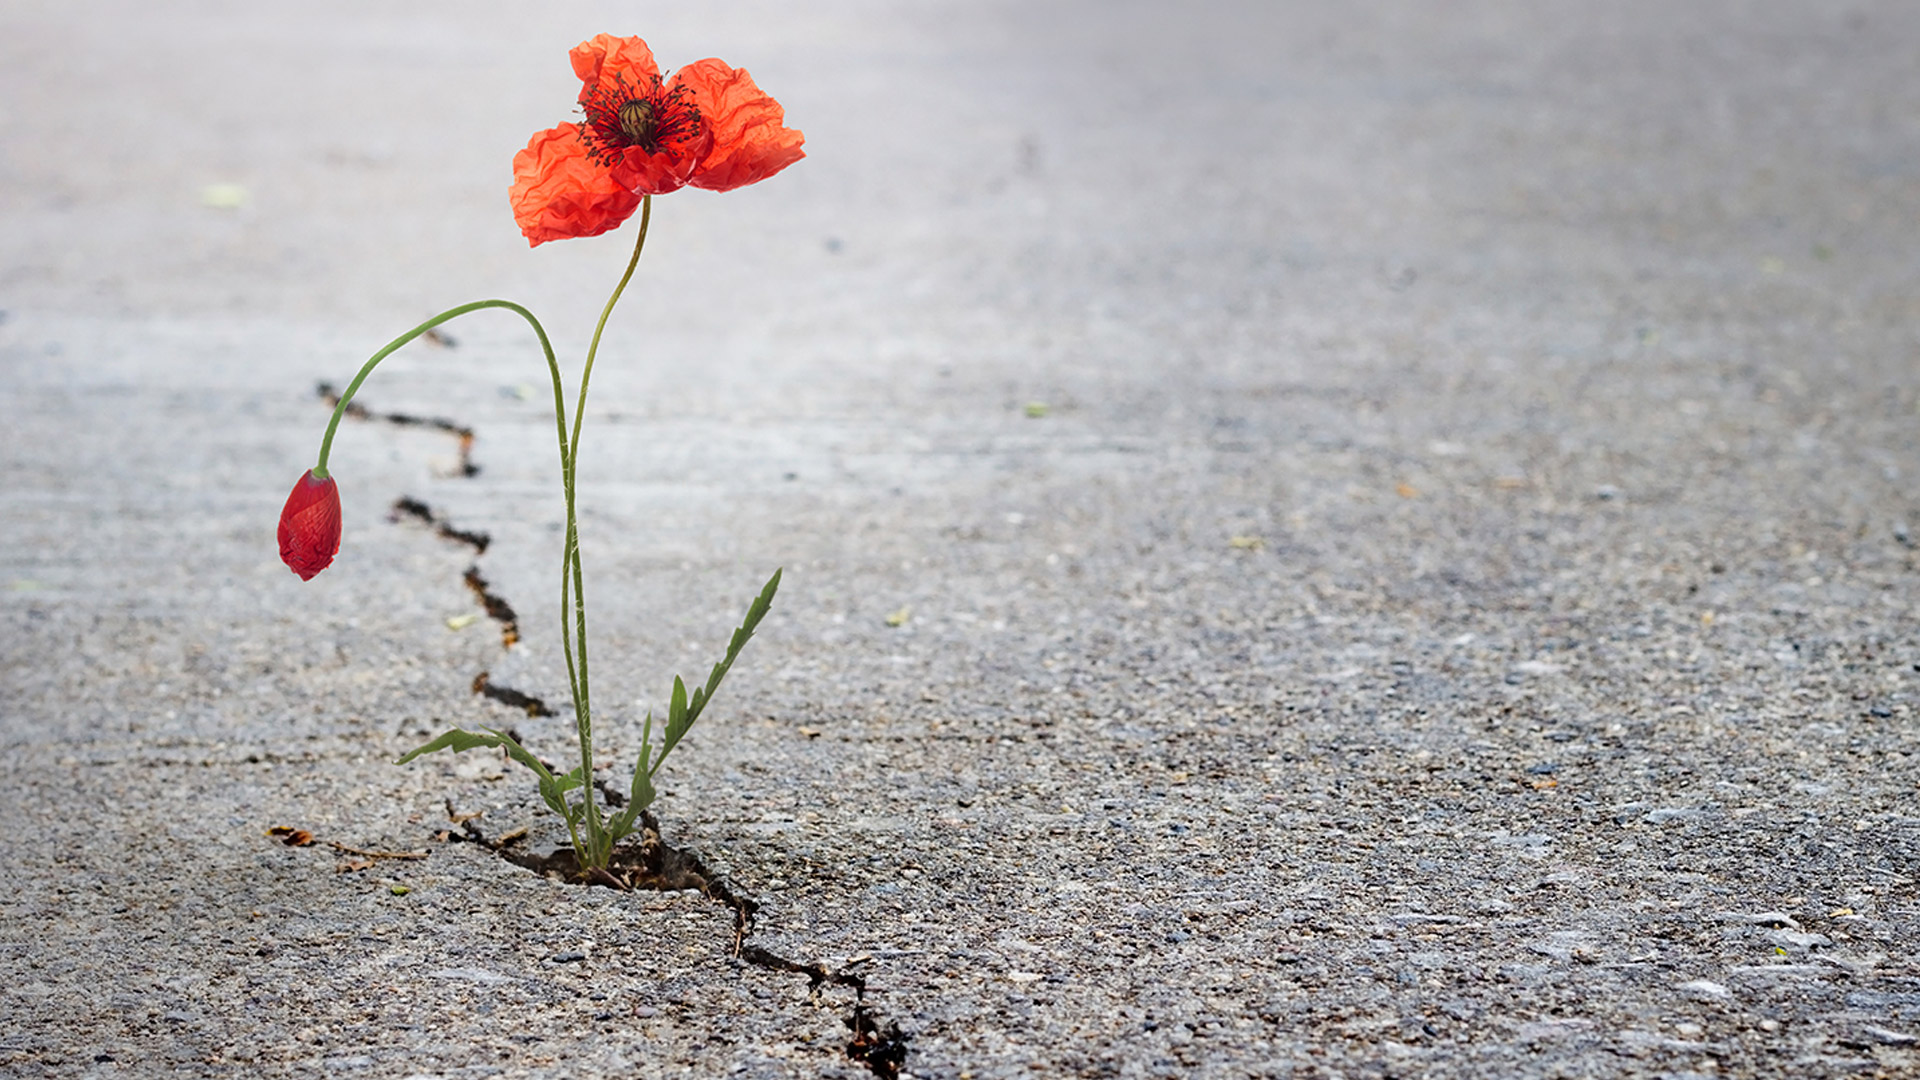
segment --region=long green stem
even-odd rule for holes
[[[634,251],[624,273],[602,311],[589,346],[576,401],[570,451],[566,456],[563,473],[567,518],[562,574],[562,633],[565,640],[570,606],[574,623],[573,646],[568,655],[570,677],[574,678],[576,725],[581,757],[582,797],[590,867],[605,866],[609,846],[594,799],[588,652],[583,569],[580,553],[576,508],[577,470],[583,421],[590,379],[602,334],[612,311],[633,276],[646,240],[650,221],[651,195],[642,197],[641,219]]]

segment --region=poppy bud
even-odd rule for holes
[[[342,529],[340,500],[336,483],[330,476],[318,480],[310,469],[295,485],[283,509],[278,530],[281,559],[304,580],[309,580],[330,564],[339,549]]]

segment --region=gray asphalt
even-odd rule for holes
[[[1920,1073],[1915,716],[1920,588],[1920,11],[1896,2],[706,5],[657,10],[456,3],[293,8],[24,0],[0,17],[0,1076],[834,1076],[1003,1077],[1899,1076]],[[565,843],[526,776],[483,754],[390,763],[445,726],[513,725],[540,754],[564,760],[569,726],[474,695],[475,677],[563,706],[555,589],[561,509],[539,352],[514,319],[486,312],[394,357],[361,395],[368,407],[472,428],[471,477],[447,432],[378,419],[348,423],[333,455],[348,522],[340,560],[306,585],[277,562],[274,520],[327,418],[316,389],[434,310],[490,295],[519,299],[546,319],[572,375],[632,233],[525,249],[504,202],[511,153],[571,108],[567,47],[599,31],[645,35],[669,67],[713,54],[750,69],[808,135],[808,160],[752,189],[667,195],[596,372],[581,471],[602,761],[616,778],[675,674],[703,673],[761,581],[783,566],[781,597],[712,709],[663,772],[660,831],[754,917],[697,890],[626,893],[549,881],[459,836],[530,830],[523,851]],[[481,554],[390,508],[404,496],[491,542]],[[519,618],[512,648],[462,579],[472,567]]]

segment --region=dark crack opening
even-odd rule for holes
[[[434,512],[428,504],[408,496],[402,496],[391,506],[389,521],[398,521],[405,517],[413,518],[433,528],[441,538],[472,547],[477,555],[484,554],[491,542],[491,536],[484,532],[456,529],[444,518]]]
[[[542,699],[513,689],[499,686],[490,681],[490,672],[482,670],[473,680],[472,687],[474,693],[508,706],[523,709],[529,717],[549,717],[557,715]]]
[[[488,583],[476,564],[469,567],[463,575],[464,582],[476,595],[489,616],[500,624],[503,647],[511,647],[519,641],[517,614],[505,600],[490,591]]]
[[[401,412],[376,413],[355,402],[346,406],[345,415],[356,420],[377,420],[401,426],[418,426],[440,431],[453,435],[457,439],[459,459],[458,474],[470,478],[480,473],[480,467],[471,461],[471,451],[475,436],[473,429],[444,418],[423,417]],[[316,384],[316,393],[332,407],[337,407],[340,399],[336,389],[329,381]]]
[[[830,984],[852,990],[855,1000],[849,1014],[842,1021],[852,1036],[844,1048],[848,1059],[862,1063],[881,1080],[898,1080],[908,1052],[908,1038],[896,1023],[883,1021],[866,1000],[867,982],[860,975],[831,969],[821,962],[806,963],[785,957],[750,942],[759,902],[732,888],[723,877],[711,870],[695,852],[672,846],[661,839],[658,821],[651,812],[642,811],[639,843],[617,847],[607,869],[583,872],[572,848],[562,848],[543,855],[519,847],[528,832],[524,828],[490,841],[470,817],[460,821],[462,832],[442,834],[448,839],[480,844],[514,865],[566,884],[608,887],[622,891],[698,891],[730,909],[734,917],[733,956],[760,969],[805,976],[811,994]]]

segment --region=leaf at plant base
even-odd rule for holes
[[[458,728],[450,730],[428,743],[409,752],[399,759],[395,764],[405,764],[426,753],[447,749],[457,753],[473,749],[498,747],[506,750],[510,757],[529,768],[546,782],[555,779],[547,767],[509,735],[496,729],[486,729],[484,733],[469,732]]]
[[[456,728],[448,731],[426,744],[416,748],[397,759],[396,764],[404,765],[425,754],[442,750],[450,750],[457,753],[473,749],[498,747],[507,740],[498,735],[475,733]]]
[[[686,687],[682,679],[676,674],[669,706],[668,721],[665,728],[661,757],[665,756],[681,739],[697,717],[700,702],[696,699],[694,710],[689,711]]]
[[[651,782],[650,756],[652,748],[647,736],[643,734],[643,741],[632,779],[627,806],[609,819],[608,830],[612,840],[616,842],[633,832],[640,814],[646,810],[656,798],[656,792]],[[650,733],[652,717],[649,711],[645,731]]]
[[[581,807],[569,804],[564,794],[583,785],[581,768],[577,766],[562,777],[545,776],[540,779],[539,790],[544,802],[571,823],[577,823],[583,811]]]
[[[492,728],[481,734],[455,728],[448,731],[432,741],[406,754],[395,763],[405,764],[424,754],[445,749],[457,753],[479,748],[503,748],[512,759],[533,771],[538,778],[541,797],[555,811],[570,820],[578,820],[564,799],[564,793],[581,785],[578,769],[564,778],[556,778],[546,766],[508,734]]]

